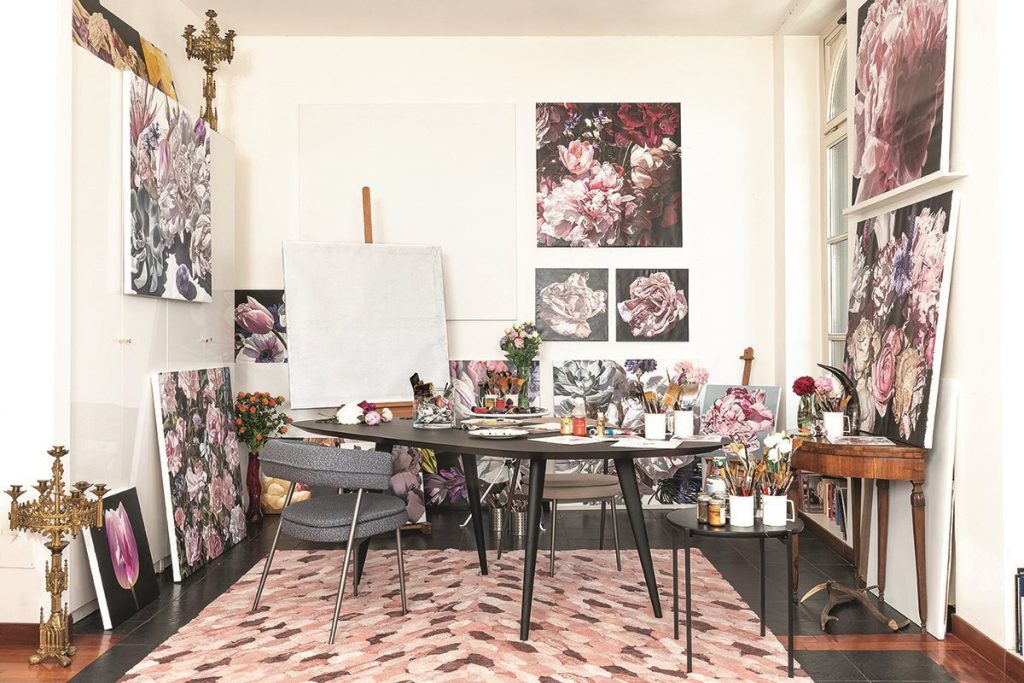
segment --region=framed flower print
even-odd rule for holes
[[[536,272],[536,304],[535,321],[544,341],[608,341],[608,269],[584,269],[538,268]]]
[[[616,269],[617,320],[616,325],[616,341],[689,341],[689,274],[687,269],[658,269],[652,270]]]

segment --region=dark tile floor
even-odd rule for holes
[[[178,630],[267,554],[276,526],[276,518],[271,517],[253,530],[250,538],[179,585],[172,582],[169,569],[161,577],[161,593],[159,599],[114,630],[122,639],[73,679],[84,681],[113,681],[145,657],[156,646]],[[830,651],[797,651],[797,659],[808,674],[820,681],[949,681],[954,679],[922,652]],[[750,605],[757,605],[759,587],[757,540],[697,539],[696,545]],[[800,594],[828,577],[852,582],[852,566],[809,533],[803,535],[800,551]],[[472,529],[459,527],[467,512],[450,510],[430,510],[433,534],[409,533],[402,538],[407,549],[448,548],[475,549]],[[767,590],[767,624],[779,637],[787,633],[785,547],[779,542],[766,542]],[[557,543],[559,549],[599,547],[599,512],[566,510],[559,513]],[[831,634],[885,634],[886,628],[868,616],[859,605],[848,604],[834,610],[840,621],[829,626]],[[824,598],[818,595],[797,609],[795,635],[820,635],[818,620]],[[671,548],[671,536],[664,521],[664,511],[646,511],[647,526],[652,548]],[[76,624],[76,633],[102,632],[98,612]],[[635,548],[624,513],[620,512],[619,525],[623,548]],[[280,549],[308,549],[314,546],[282,537]],[[376,539],[372,548],[393,547],[393,538]],[[489,534],[488,547],[494,549],[497,535]],[[897,612],[885,608],[886,613],[901,618]],[[513,547],[518,548],[522,540],[513,539]],[[542,549],[549,542],[542,536]]]

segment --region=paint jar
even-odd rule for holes
[[[711,496],[704,494],[700,494],[697,498],[697,519],[699,523],[707,524],[708,522],[709,505],[711,501]]]
[[[707,525],[714,527],[723,527],[726,523],[726,499],[716,496],[712,496],[708,502]]]
[[[606,435],[606,419],[603,414],[599,413],[596,419],[596,431],[598,436],[602,437]]]
[[[563,435],[571,435],[573,430],[572,427],[572,416],[563,416],[560,420],[560,433]]]
[[[583,399],[580,398],[576,400],[575,406],[572,412],[572,435],[583,437],[587,436],[586,408]]]
[[[754,527],[754,496],[748,496],[730,495],[729,500],[730,523],[735,527]]]

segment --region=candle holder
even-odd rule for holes
[[[205,78],[203,88],[205,107],[200,116],[216,131],[218,127],[217,111],[212,104],[216,94],[216,86],[214,78],[218,63],[225,61],[230,64],[234,55],[234,39],[236,34],[234,30],[228,30],[222,38],[219,34],[219,27],[216,20],[217,12],[209,8],[206,13],[207,19],[202,33],[196,36],[196,27],[190,24],[186,26],[183,35],[186,41],[186,56],[190,59],[195,59],[204,63]]]
[[[62,666],[69,666],[77,649],[70,642],[70,618],[66,602],[62,605],[62,595],[68,585],[68,566],[61,553],[82,528],[92,527],[101,528],[103,524],[102,497],[109,491],[104,484],[91,485],[83,481],[75,482],[73,491],[65,492],[63,477],[63,464],[61,460],[68,452],[63,446],[55,446],[47,452],[54,458],[51,480],[38,480],[34,487],[40,495],[34,500],[18,503],[19,498],[26,492],[20,485],[12,485],[6,492],[12,499],[9,517],[11,529],[40,534],[48,538],[43,545],[51,551],[51,560],[46,564],[45,583],[51,598],[51,612],[48,619],[44,619],[44,608],[40,607],[39,648],[29,659],[29,664],[37,664],[50,657],[56,658]],[[87,498],[89,491],[94,495],[94,499]]]

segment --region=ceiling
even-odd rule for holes
[[[221,29],[235,29],[241,36],[272,35],[400,36],[555,36],[740,35],[769,35],[792,23],[795,16],[826,7],[826,14],[840,11],[844,0],[182,0],[200,16],[211,6],[218,11]]]

